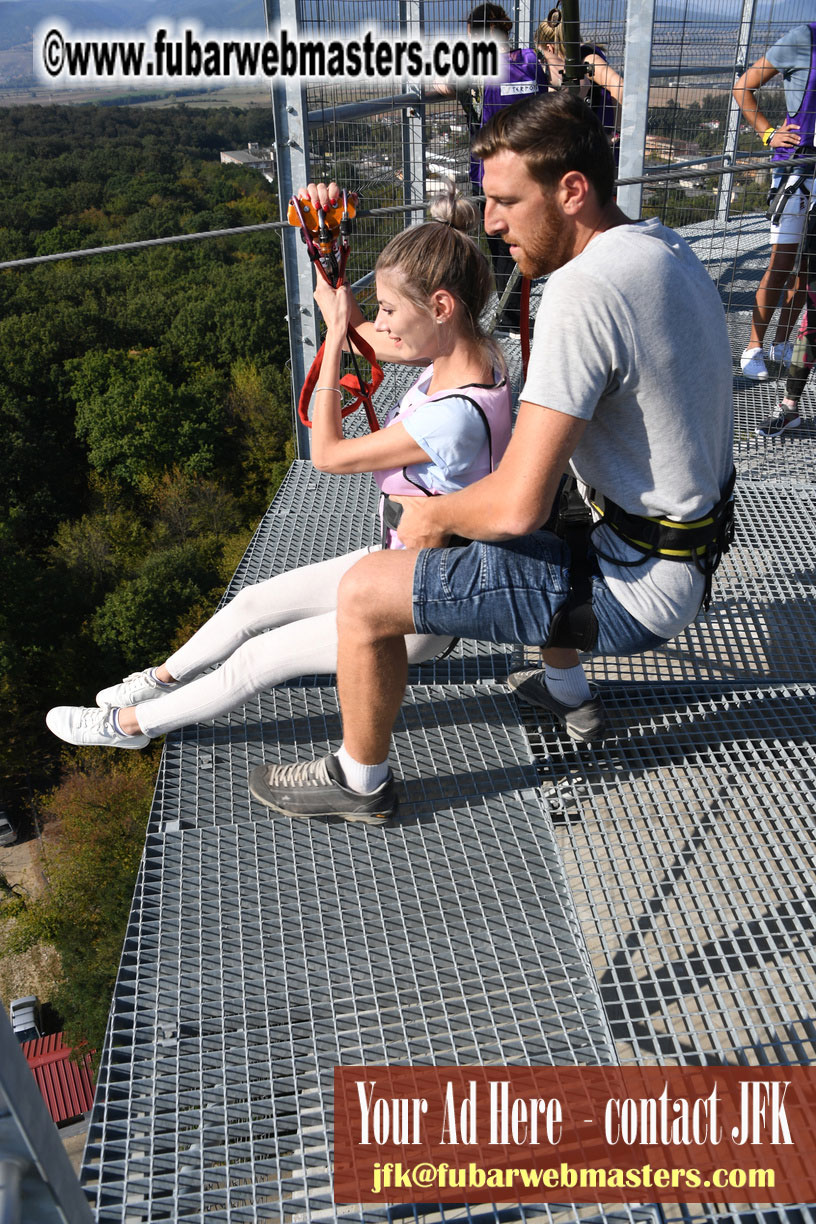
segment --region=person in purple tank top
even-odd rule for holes
[[[579,49],[581,61],[587,68],[581,82],[579,96],[587,103],[600,120],[610,139],[617,164],[619,140],[619,111],[623,98],[623,79],[609,64],[604,48],[594,43],[582,43]],[[564,39],[561,9],[557,7],[550,11],[547,18],[539,24],[534,38],[536,50],[546,70],[551,88],[560,89],[566,61],[566,47]]]
[[[511,49],[509,43],[513,23],[505,10],[498,3],[479,3],[467,16],[467,35],[475,39],[493,38],[505,45],[501,79],[486,84],[483,89],[467,86],[437,85],[431,93],[441,96],[454,96],[464,110],[471,142],[496,113],[510,105],[548,90],[546,70],[533,49],[525,48]],[[504,244],[492,235],[486,234],[499,299],[503,295],[515,266]],[[501,317],[501,326],[513,336],[520,334],[521,318],[521,302],[520,285],[510,293]],[[469,173],[473,194],[482,195],[482,162],[471,155]]]
[[[430,497],[460,490],[494,470],[510,442],[511,394],[499,349],[483,333],[478,322],[491,293],[489,263],[466,231],[477,224],[475,205],[457,195],[450,183],[448,193],[433,203],[433,221],[409,228],[388,243],[375,266],[379,312],[374,323],[366,322],[348,286],[335,290],[320,278],[315,296],[328,328],[312,413],[312,460],[317,470],[333,473],[374,473],[384,495]],[[49,711],[46,721],[51,731],[70,744],[139,749],[151,739],[189,724],[209,720],[235,709],[259,693],[297,677],[336,671],[338,642],[336,611],[339,586],[346,573],[372,549],[363,549],[285,573],[244,588],[160,665],[139,671],[98,693],[95,707],[59,706]],[[427,366],[380,430],[358,437],[344,438],[341,414],[341,357],[350,321],[381,361]],[[405,647],[413,663],[429,659],[450,645],[451,638],[409,633]],[[320,184],[307,189],[314,206],[339,197],[337,184]],[[402,549],[398,535],[389,531],[383,540],[386,549]]]
[[[732,91],[744,117],[773,154],[774,170],[771,193],[771,259],[757,290],[748,342],[739,362],[745,377],[764,382],[769,378],[763,342],[781,293],[786,293],[769,353],[770,359],[783,365],[790,363],[793,347],[791,337],[806,298],[807,269],[802,258],[802,243],[813,183],[813,164],[786,165],[798,152],[813,149],[816,118],[816,22],[795,26],[739,77]],[[777,74],[783,76],[787,114],[784,121],[775,128],[760,109],[756,92]]]

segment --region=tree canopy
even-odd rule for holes
[[[113,980],[121,935],[137,860],[129,848],[116,883],[104,872],[91,882],[110,846],[91,864],[70,864],[84,836],[70,834],[69,809],[84,828],[101,790],[110,815],[133,831],[145,816],[150,792],[119,757],[80,772],[43,724],[51,704],[91,702],[99,686],[162,658],[211,611],[292,457],[287,330],[278,234],[270,232],[81,258],[0,271],[0,552],[4,589],[0,617],[0,799],[25,827],[32,794],[59,787],[45,803],[61,833],[52,902],[60,909],[59,940],[66,977],[62,994],[69,1022],[83,1015],[99,1041],[99,1023],[75,1007],[87,984]],[[276,192],[258,171],[219,162],[220,150],[271,139],[271,111],[259,110],[73,106],[0,109],[0,260],[277,220]],[[87,936],[94,920],[65,899],[78,888],[110,894],[98,935]]]

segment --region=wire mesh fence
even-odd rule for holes
[[[723,303],[741,310],[751,303],[733,297],[745,232],[752,254],[757,244],[756,225],[765,216],[771,180],[771,156],[742,116],[732,93],[736,79],[787,32],[810,16],[802,0],[783,7],[711,0],[693,8],[661,7],[651,12],[651,37],[648,51],[645,131],[640,156],[643,217],[656,216],[673,228],[709,227],[711,255],[719,243],[722,269],[732,268],[731,285]],[[474,190],[469,179],[469,149],[475,124],[470,103],[475,89],[478,114],[478,85],[440,92],[438,82],[408,83],[396,77],[379,77],[353,84],[328,80],[311,83],[305,91],[309,169],[312,178],[335,179],[359,194],[361,212],[402,205],[405,210],[358,220],[349,268],[352,281],[369,278],[359,294],[365,312],[373,311],[375,292],[370,275],[381,247],[398,231],[425,218],[421,206],[451,179],[465,195]],[[301,0],[297,15],[303,35],[324,38],[350,34],[375,25],[384,37],[467,35],[470,2],[431,0],[421,4],[360,0]],[[623,97],[626,102],[626,72],[642,72],[642,51],[627,45],[627,24],[638,5],[590,0],[580,10],[582,56],[598,51],[624,80]],[[538,25],[552,11],[550,1],[505,6],[512,23],[511,45],[534,47]],[[758,94],[762,111],[773,124],[781,120],[785,111],[782,75],[775,75]],[[274,22],[279,0],[269,0],[270,23]]]

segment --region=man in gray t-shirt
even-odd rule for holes
[[[777,168],[772,181],[775,188],[788,181],[784,168],[785,160],[800,147],[814,144],[814,122],[816,118],[814,37],[816,33],[816,23],[797,25],[780,39],[735,82],[733,93],[744,117],[772,152]],[[812,174],[802,178],[798,167],[793,174],[800,187],[790,194],[772,222],[770,231],[771,255],[769,265],[758,286],[749,339],[740,359],[741,370],[746,377],[761,381],[769,379],[763,342],[781,292],[787,292],[778,318],[774,340],[769,349],[770,358],[786,366],[790,362],[793,345],[791,337],[806,298],[806,270],[801,264],[801,244],[813,181]],[[783,76],[787,115],[784,122],[774,127],[759,108],[756,91],[778,74]]]
[[[403,635],[412,631],[542,646],[545,669],[516,674],[511,686],[554,714],[574,738],[589,740],[603,736],[603,708],[590,690],[575,647],[613,656],[644,651],[665,641],[695,617],[706,585],[697,565],[711,571],[725,545],[732,474],[731,357],[723,310],[714,286],[686,243],[656,222],[632,224],[613,203],[613,155],[600,121],[583,102],[564,92],[524,101],[499,112],[473,143],[484,164],[485,228],[501,236],[524,276],[551,274],[537,317],[531,362],[512,439],[497,469],[465,490],[436,497],[403,499],[399,533],[407,548],[368,554],[346,574],[338,599],[338,685],[345,738],[340,755],[292,766],[259,767],[250,778],[252,794],[280,812],[300,816],[333,814],[377,824],[396,810],[397,798],[388,760],[391,730],[402,700],[407,668]],[[586,486],[585,504],[604,517],[588,550],[569,521],[562,536],[545,528],[569,464]],[[459,547],[445,546],[453,535],[473,542]]]
[[[685,521],[698,519],[717,502],[733,466],[732,380],[725,315],[716,288],[696,256],[677,234],[653,220],[616,226],[592,238],[581,253],[550,276],[537,316],[528,374],[520,399],[593,423],[583,433],[572,454],[571,468],[583,483],[608,496],[630,513]],[[632,568],[599,561],[606,583],[620,603],[652,632],[666,640],[679,632],[697,615],[705,581],[696,566],[657,558]],[[605,554],[629,563],[639,555],[606,527],[600,527],[595,540]]]

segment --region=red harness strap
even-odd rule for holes
[[[520,305],[520,321],[521,351],[523,375],[526,379],[530,353],[530,299],[531,281],[527,276],[521,278]]]
[[[331,287],[336,288],[343,284],[349,247],[347,234],[348,202],[344,191],[342,215],[338,207],[328,210],[326,217],[319,209],[317,220],[320,245],[315,243],[306,213],[311,220],[311,207],[293,197],[290,202],[288,217],[290,224],[299,226],[310,257],[318,272]],[[384,375],[372,348],[359,334],[353,326],[349,325],[347,335],[355,372],[343,375],[339,380],[340,386],[354,397],[341,408],[342,417],[347,417],[360,407],[364,407],[370,431],[375,432],[380,426],[373,405],[373,396],[382,382]],[[325,345],[321,344],[301,389],[298,405],[298,415],[303,424],[310,429],[309,406],[320,375]],[[371,380],[364,380],[358,366],[355,350],[371,365]],[[340,235],[340,259],[336,257],[336,234]]]
[[[347,334],[349,341],[371,366],[371,378],[368,382],[364,381],[358,373],[347,373],[340,378],[340,385],[355,397],[341,407],[341,415],[345,418],[362,406],[365,412],[371,432],[378,430],[380,425],[373,407],[372,397],[382,382],[384,375],[372,349],[353,327],[349,326]],[[299,398],[298,411],[300,419],[305,426],[312,427],[308,412],[312,397],[320,375],[325,345],[322,343],[317,353],[304,382]]]

